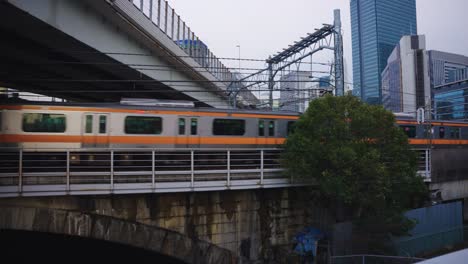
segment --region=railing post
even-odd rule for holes
[[[174,23],[175,25],[174,20],[174,9],[170,9],[172,10],[171,14],[172,12],[171,18],[172,16],[171,23],[171,39],[174,40]]]
[[[429,149],[426,149],[425,154],[425,174],[427,180],[429,177]]]
[[[191,187],[193,190],[194,186],[194,150],[191,150]]]
[[[158,0],[158,4],[157,17],[157,26],[161,29],[160,25],[160,21],[161,7],[161,0]]]
[[[67,194],[69,193],[70,189],[70,152],[71,151],[67,150],[66,157],[66,190]]]
[[[365,256],[363,254],[362,259],[362,264],[365,264]]]
[[[19,162],[18,177],[19,175],[18,184],[18,191],[21,196],[23,189],[23,151],[24,150],[20,149],[19,156]]]
[[[154,192],[155,188],[155,152],[153,149],[152,154],[152,189]]]
[[[260,185],[263,185],[264,173],[264,151],[262,148],[261,153],[261,160],[260,175],[261,176],[260,181]]]
[[[114,150],[111,150],[111,159],[110,161],[111,165],[110,170],[111,168],[110,175],[110,188],[111,194],[114,190]]]
[[[162,1],[165,1],[165,15],[164,19],[165,19],[164,28],[164,32],[167,36],[168,35],[167,30],[167,25],[168,9],[168,2],[164,0]]]
[[[227,187],[229,190],[230,184],[230,168],[231,170],[230,161],[230,150],[227,150]]]
[[[180,41],[180,17],[181,16],[177,15],[177,33],[176,40],[179,41]],[[177,44],[180,46],[180,43]]]
[[[153,21],[152,18],[153,3],[153,0],[150,0],[149,4],[150,2],[149,11],[149,17],[151,21]]]

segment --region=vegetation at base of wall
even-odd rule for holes
[[[374,239],[380,241],[389,236],[406,234],[414,224],[403,216],[403,212],[414,207],[427,196],[427,189],[421,177],[417,176],[417,159],[409,144],[406,136],[401,129],[396,126],[394,115],[380,106],[368,105],[350,95],[341,97],[328,96],[312,101],[308,109],[295,125],[294,131],[288,138],[285,144],[285,152],[283,156],[283,164],[289,175],[296,179],[308,180],[312,181],[320,202],[327,205],[336,212],[338,221],[352,221],[357,230],[369,238],[366,243],[375,247],[374,253],[383,250]]]

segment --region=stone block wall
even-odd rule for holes
[[[305,189],[297,188],[282,188],[272,189],[187,193],[87,196],[37,197],[28,197],[4,199],[0,199],[0,206],[11,206],[62,209],[115,217],[121,219],[169,229],[186,235],[190,237],[210,242],[232,251],[245,260],[264,260],[273,259],[293,249],[292,238],[305,227],[310,226],[325,229],[334,222],[327,210],[316,204],[311,204],[304,194]]]

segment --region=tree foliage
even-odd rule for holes
[[[312,101],[307,110],[296,123],[294,133],[287,138],[283,160],[288,174],[296,178],[312,180],[318,188],[322,200],[326,201],[337,209],[340,204],[347,208],[351,219],[364,224],[378,220],[381,227],[385,225],[386,232],[396,234],[407,231],[411,226],[402,215],[403,211],[413,207],[414,199],[425,195],[426,188],[421,178],[416,175],[417,165],[416,155],[409,146],[407,137],[402,130],[395,125],[395,119],[392,113],[387,111],[382,106],[373,106],[365,104],[355,97],[349,95],[341,97],[335,97],[329,96]]]

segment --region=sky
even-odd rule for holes
[[[239,54],[242,59],[266,59],[269,55],[273,55],[297,41],[308,33],[312,33],[323,24],[333,24],[333,9],[340,9],[343,26],[345,68],[345,80],[352,83],[352,58],[350,24],[350,0],[169,0],[169,3],[186,23],[217,57],[239,58]],[[468,56],[468,20],[466,19],[468,7],[468,0],[417,0],[417,12],[418,34],[426,35],[426,48],[461,54]],[[313,62],[331,62],[334,55],[330,52],[322,52],[313,57]],[[250,63],[246,61],[241,61],[241,68],[250,67],[261,68],[264,63]],[[238,67],[238,61],[230,60],[222,61],[229,67]]]

